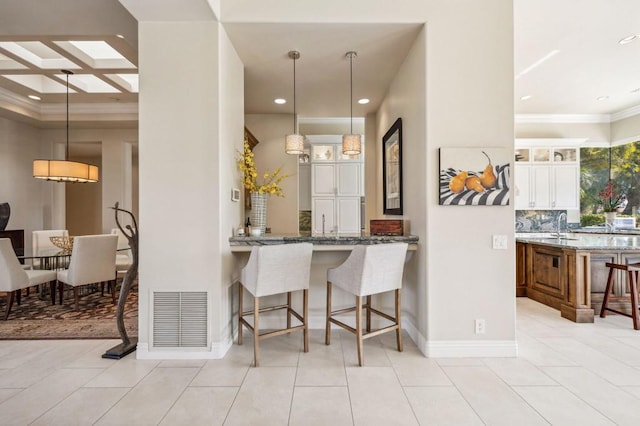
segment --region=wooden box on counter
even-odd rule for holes
[[[408,226],[405,226],[404,220],[388,219],[374,219],[370,221],[370,234],[373,236],[400,236],[405,235],[405,231],[409,232],[408,231]]]

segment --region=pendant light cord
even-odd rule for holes
[[[293,62],[293,91],[294,119],[294,126],[293,133],[297,135],[297,125],[296,104],[296,58],[294,55]]]
[[[353,83],[352,70],[353,54],[350,55],[350,134],[353,134]]]
[[[69,73],[66,73],[66,151],[65,160],[69,160]]]

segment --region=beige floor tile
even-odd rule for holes
[[[517,336],[518,348],[518,357],[526,360],[537,366],[576,366],[577,364],[568,357],[563,355],[540,341],[521,332],[519,332]]]
[[[164,360],[159,363],[157,367],[160,368],[201,368],[206,364],[207,360],[202,359],[202,360],[195,359],[191,360],[187,359],[188,360]]]
[[[129,388],[80,388],[61,402],[38,418],[32,425],[37,426],[62,425],[68,426],[77,425],[79,426],[92,424],[97,421],[100,417],[123,397],[129,390]]]
[[[252,361],[250,358],[241,359],[237,358],[226,358],[218,360],[209,360],[200,370],[192,382],[190,386],[225,386],[240,387],[247,373],[251,367]]]
[[[353,425],[348,389],[345,385],[344,387],[296,387],[294,392],[289,425],[313,426],[317,426],[332,425],[330,426]]]
[[[18,388],[14,388],[12,389],[0,389],[0,403],[12,397],[23,390],[24,389]],[[1,376],[2,372],[0,372]]]
[[[525,359],[519,358],[495,358],[491,359],[484,359],[485,364],[498,376],[508,384],[512,386],[542,385],[551,386],[558,384],[545,374],[537,367]]]
[[[296,371],[296,367],[259,367],[250,369],[241,387],[228,415],[225,425],[285,425],[289,417]]]
[[[297,370],[296,380],[295,382],[296,386],[346,386],[347,382],[345,370],[345,366],[339,367],[330,367],[299,367]]]
[[[547,423],[506,384],[487,367],[443,367],[445,372],[469,404],[485,423],[495,425],[546,425]]]
[[[620,425],[637,425],[640,417],[640,405],[637,398],[599,376],[582,367],[543,367],[543,371],[576,396],[614,422]]]
[[[540,340],[551,348],[564,355],[616,385],[640,385],[640,370],[634,368],[613,358],[607,354],[592,348],[572,338],[545,338]]]
[[[72,360],[63,366],[66,368],[101,368],[105,369],[110,367],[114,364],[114,360],[102,358],[102,354],[112,347],[120,343],[118,340],[96,340],[92,348],[85,353]],[[128,355],[131,357],[135,357],[135,355]]]
[[[402,386],[442,386],[451,385],[451,383],[436,360],[427,358],[415,348],[406,349],[402,352],[398,352],[392,349],[387,349],[387,354]]]
[[[564,425],[569,426],[578,425],[615,425],[599,412],[563,387],[557,386],[518,386],[514,388],[517,393],[552,425]]]
[[[168,412],[160,424],[170,426],[222,425],[227,415],[239,388],[231,387],[188,387]]]
[[[98,421],[96,425],[157,425],[180,396],[199,370],[195,368],[156,368],[131,390]]]
[[[372,338],[365,340],[363,346],[363,353],[364,365],[374,367],[387,367],[391,365],[385,346],[381,343],[377,337],[372,337]],[[355,334],[341,335],[341,342],[345,366],[350,367],[358,366],[357,348]]]
[[[640,399],[640,386],[624,386],[626,387],[621,387],[621,389],[627,392],[632,395],[633,395],[639,399]]]
[[[128,356],[111,365],[108,369],[105,370],[86,385],[88,387],[132,387],[139,383],[143,378],[152,372],[155,367],[159,364],[159,361],[153,360],[138,360],[132,357]]]
[[[418,420],[421,425],[436,425],[466,426],[483,425],[484,423],[469,405],[455,387],[451,386],[434,386],[430,387],[405,387],[404,390]]]
[[[481,358],[436,358],[435,360],[441,367],[450,366],[484,366],[485,364]]]
[[[376,425],[389,424],[410,425],[418,423],[404,392],[393,369],[389,367],[366,367],[347,367],[347,377],[354,421],[355,425]]]
[[[2,413],[2,422],[6,425],[21,425],[30,423],[46,412],[94,377],[101,370],[91,369],[58,369],[44,379],[3,402],[0,406],[0,413]]]

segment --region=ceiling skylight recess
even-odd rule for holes
[[[112,69],[136,69],[136,66],[129,61],[119,52],[106,42],[101,41],[55,41],[54,43],[67,52],[93,68]]]
[[[14,42],[6,41],[8,42],[0,42],[0,47],[23,60],[42,69],[59,69],[63,68],[76,69],[80,68],[78,65],[63,56],[43,43],[38,41]]]

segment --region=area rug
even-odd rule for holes
[[[41,296],[32,292],[28,297],[23,295],[21,305],[14,305],[7,321],[0,320],[0,340],[49,339],[120,339],[116,322],[116,315],[117,305],[113,304],[110,294],[101,295],[99,290],[80,297],[80,310],[76,312],[72,292],[66,293],[62,304],[51,305],[49,296]],[[129,337],[137,337],[138,297],[137,288],[133,289],[128,296],[125,306],[125,327]],[[6,309],[6,298],[1,298],[0,303],[0,312],[3,316]]]

